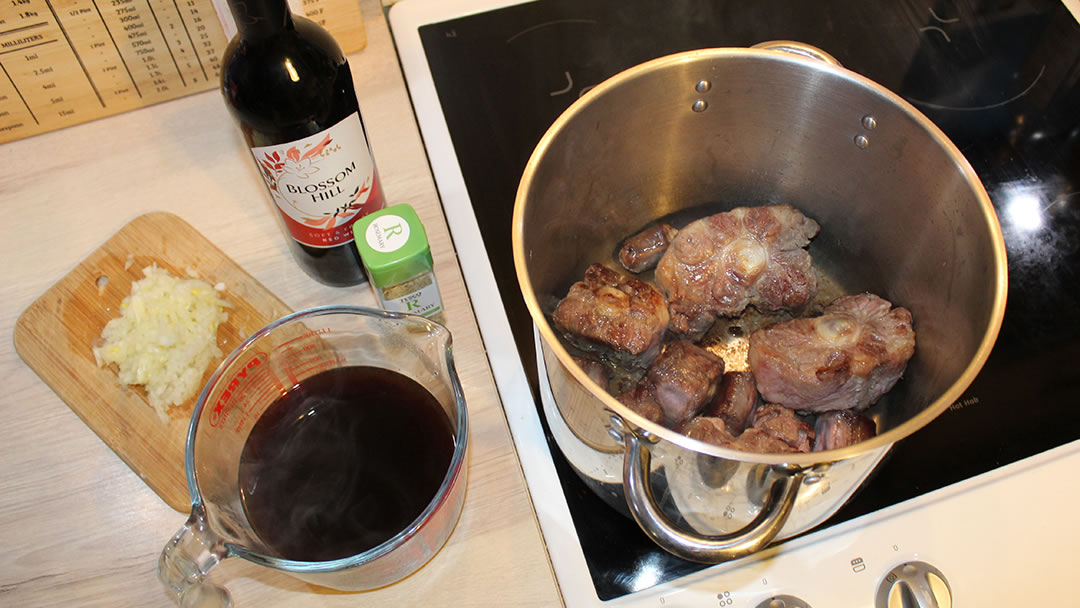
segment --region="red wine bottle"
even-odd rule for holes
[[[340,47],[326,30],[306,18],[291,13],[285,0],[227,0],[239,31],[225,49],[220,85],[229,110],[238,123],[273,200],[296,261],[313,278],[330,286],[349,286],[366,280],[359,254],[353,244],[351,224],[360,217],[386,206],[362,121],[347,60]]]

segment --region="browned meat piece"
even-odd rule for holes
[[[715,394],[718,380],[724,372],[724,360],[685,339],[666,345],[662,353],[648,370],[646,377],[665,415],[669,427],[676,428],[692,418]]]
[[[608,370],[605,365],[600,362],[571,355],[571,358],[588,376],[592,380],[603,389],[607,390],[609,382],[609,375]]]
[[[749,339],[749,361],[759,391],[765,400],[802,411],[819,412],[848,409],[862,410],[874,403],[897,382],[914,352],[915,340],[910,312],[900,307],[890,310],[891,303],[871,293],[842,297],[831,303],[820,317],[782,322],[752,333]]]
[[[569,342],[586,351],[599,351],[621,363],[644,368],[652,362],[660,351],[663,336],[670,321],[665,299],[654,287],[599,264],[592,264],[586,271],[583,281],[575,283],[553,312],[553,321]]]
[[[719,316],[736,316],[751,304],[764,311],[793,310],[801,309],[812,300],[817,290],[817,278],[810,256],[804,248],[819,229],[819,225],[788,204],[748,208],[742,207],[700,219],[681,229],[656,267],[656,281],[668,297],[672,329],[695,338],[704,333]]]
[[[737,442],[734,448],[745,451],[761,453],[797,453],[803,451],[782,440],[767,430],[753,427],[747,429],[737,438]]]
[[[728,431],[722,418],[703,416],[698,416],[689,421],[681,430],[684,435],[701,441],[715,445],[725,445],[735,439],[733,434]]]
[[[694,418],[682,428],[682,433],[691,438],[722,447],[730,447],[735,440],[735,436],[728,430],[723,419],[716,417],[699,416]]]
[[[646,383],[640,383],[630,390],[616,397],[618,401],[640,415],[653,422],[663,425],[665,421],[664,413],[652,390],[651,386]]]
[[[761,453],[792,453],[796,450],[783,441],[772,436],[760,429],[750,428],[737,437],[728,432],[722,419],[713,417],[696,417],[684,429],[684,434],[695,439],[718,446],[737,450]]]
[[[752,428],[747,430],[757,429],[776,439],[784,442],[797,452],[809,452],[816,434],[810,425],[797,417],[794,410],[775,404],[764,404],[755,410],[752,417]]]
[[[723,418],[708,416],[696,417],[683,427],[683,433],[692,438],[723,447],[744,451],[763,453],[788,453],[809,452],[815,436],[814,430],[810,425],[796,417],[794,410],[771,404],[765,404],[755,410],[752,417],[753,425],[737,436],[733,434]]]
[[[876,435],[876,426],[873,420],[865,415],[845,410],[822,413],[818,417],[815,424],[815,439],[812,451],[821,451],[846,447],[871,438]]]
[[[714,398],[701,412],[701,416],[723,418],[726,428],[735,433],[741,433],[745,428],[756,403],[758,395],[753,376],[751,372],[726,372],[723,376],[719,389]]]
[[[674,227],[661,222],[650,226],[625,240],[618,253],[618,258],[623,267],[632,272],[639,273],[654,268],[678,232]]]

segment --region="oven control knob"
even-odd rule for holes
[[[896,566],[885,576],[879,586],[875,604],[875,608],[952,608],[951,589],[943,573],[930,564],[918,561],[911,561]]]
[[[754,608],[813,608],[806,602],[793,596],[787,595],[780,595],[767,599],[759,604]]]

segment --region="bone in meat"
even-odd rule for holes
[[[666,303],[662,295],[652,286],[599,264],[592,264],[587,269],[583,280],[575,283],[553,312],[553,321],[570,343],[586,351],[596,351],[621,363],[643,368],[648,366],[659,354],[669,319]]]
[[[742,207],[696,220],[679,231],[656,267],[656,281],[668,298],[672,329],[696,339],[710,327],[718,315],[735,317],[751,304],[764,311],[799,310],[810,302],[817,292],[817,278],[810,256],[805,248],[820,226],[788,204],[750,208]]]
[[[760,393],[766,401],[781,404],[800,411],[819,412],[848,409],[866,409],[897,383],[914,351],[915,339],[910,312],[872,294],[839,297],[819,317],[782,322],[754,332],[749,338],[749,362]]]

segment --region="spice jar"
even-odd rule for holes
[[[413,208],[406,204],[398,204],[364,216],[353,224],[354,240],[380,306],[387,310],[420,315],[440,323],[445,323],[445,316],[433,269],[433,261],[425,230]]]

